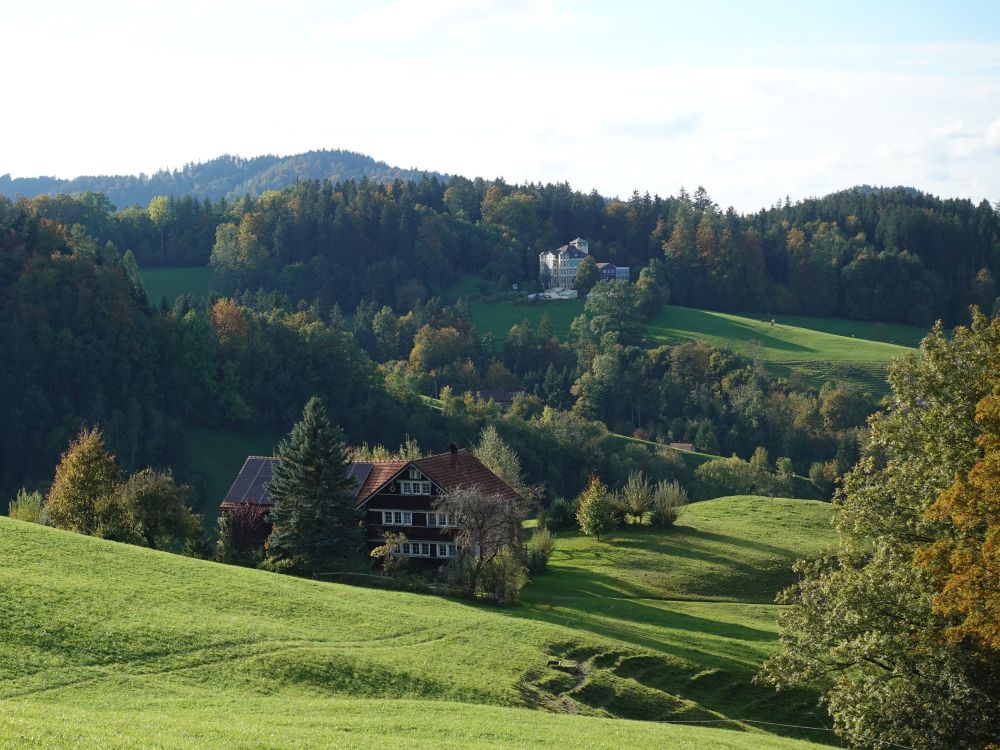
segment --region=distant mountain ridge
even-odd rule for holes
[[[71,179],[48,177],[11,178],[9,174],[0,175],[0,194],[12,199],[18,196],[31,197],[43,194],[93,192],[104,193],[118,209],[134,205],[146,206],[157,195],[178,196],[189,195],[214,201],[224,198],[230,200],[246,195],[281,189],[293,184],[298,180],[317,180],[328,179],[335,182],[366,177],[382,182],[415,179],[430,175],[444,180],[448,175],[429,171],[399,168],[360,153],[343,150],[315,150],[290,156],[267,155],[247,158],[227,154],[206,162],[186,164],[181,170],[160,170],[153,174],[82,176]]]

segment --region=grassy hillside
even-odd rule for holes
[[[776,374],[785,376],[797,370],[818,385],[830,379],[852,380],[876,391],[885,391],[885,366],[888,361],[911,351],[908,347],[868,340],[859,335],[855,338],[784,323],[769,324],[758,319],[675,306],[665,306],[659,315],[647,326],[646,334],[650,341],[672,344],[702,339],[714,346],[725,346],[744,355],[760,359]],[[846,333],[854,328],[860,333],[872,324],[840,320],[829,321],[827,327],[835,327]]]
[[[877,331],[871,322],[791,316],[773,316],[777,324],[762,322],[763,317],[742,316],[668,305],[646,327],[645,333],[648,345],[669,344],[703,340],[714,346],[724,346],[747,356],[760,358],[773,374],[786,377],[793,372],[799,372],[818,387],[830,379],[847,380],[878,393],[886,391],[885,366],[888,361],[911,350],[926,332],[918,328],[894,324],[882,325],[886,337],[899,343],[889,343],[870,340]],[[545,311],[549,312],[555,332],[564,339],[572,319],[583,312],[583,299],[544,304],[516,304],[505,302],[473,302],[471,306],[475,324],[481,333],[488,332],[498,338],[504,338],[512,325],[527,320],[536,327]]]
[[[176,298],[183,294],[190,294],[198,301],[204,301],[212,291],[220,291],[220,285],[215,277],[214,270],[208,267],[179,267],[175,268],[162,268],[146,269],[141,271],[142,280],[150,305],[158,306],[164,297],[171,306]]]
[[[830,507],[811,502],[738,498],[695,505],[676,532],[627,534],[599,543],[567,536],[548,573],[530,584],[525,605],[504,609],[410,594],[314,582],[172,556],[0,518],[0,590],[0,747],[359,747],[404,742],[409,746],[487,746],[645,747],[808,748],[808,743],[783,739],[732,720],[723,724],[746,732],[611,720],[600,716],[693,720],[752,719],[817,723],[805,710],[815,698],[777,694],[749,684],[750,675],[775,642],[773,605],[735,601],[742,588],[761,601],[786,580],[792,547],[815,547],[823,537],[821,520]],[[546,667],[551,654],[581,662],[582,678]],[[525,710],[535,706],[588,718]],[[787,531],[787,548],[772,541]],[[731,599],[727,601],[669,601],[678,599]]]

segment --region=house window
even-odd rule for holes
[[[454,527],[456,526],[454,513],[447,513],[440,512],[436,513],[428,513],[428,526],[447,527]]]
[[[437,546],[437,553],[439,557],[454,557],[456,554],[456,545],[440,543]]]
[[[419,470],[415,468],[411,467],[409,470],[409,479],[421,479],[421,474]]]
[[[421,555],[426,556],[430,556],[431,553],[430,548],[430,543],[421,543]]]
[[[408,543],[403,543],[402,546],[402,550],[401,550],[403,555],[409,555],[410,553],[410,544]]]
[[[382,511],[383,525],[399,525],[408,526],[412,525],[412,513],[408,511]]]

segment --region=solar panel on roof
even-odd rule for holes
[[[234,481],[225,499],[228,502],[239,502],[243,501],[257,472],[258,464],[262,459],[254,457],[250,457],[245,462],[240,472]]]
[[[354,463],[349,465],[349,475],[355,482],[353,494],[356,498],[359,491],[372,470],[373,463]]]

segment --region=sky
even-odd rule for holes
[[[521,182],[568,182],[574,189],[627,197],[633,190],[666,196],[703,185],[718,204],[744,212],[862,184],[912,186],[942,196],[1000,201],[1000,2],[711,2],[571,2],[560,0],[402,0],[355,2],[172,0],[92,3],[0,0],[0,64],[4,70],[0,116],[0,174],[19,176],[146,173],[225,155],[292,154],[319,148],[356,150],[398,166]]]

